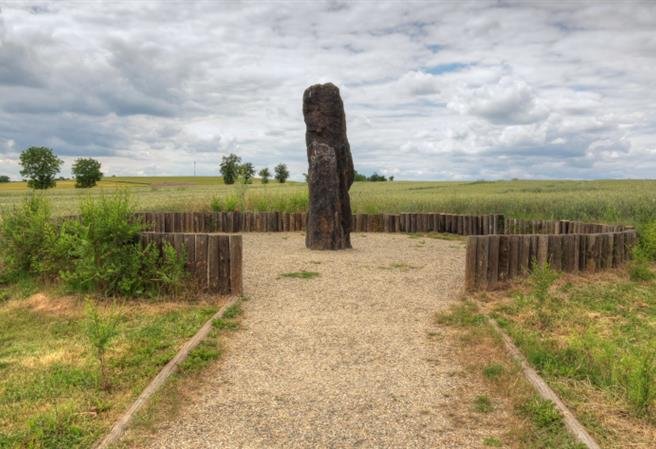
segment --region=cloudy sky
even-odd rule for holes
[[[217,175],[220,156],[233,152],[260,167],[286,162],[297,180],[306,169],[301,93],[310,84],[331,81],[340,87],[347,115],[348,134],[357,171],[368,173],[376,171],[402,179],[594,178],[652,178],[656,172],[656,2],[602,1],[470,2],[218,2],[0,2],[0,173],[18,177],[18,153],[29,146],[49,146],[66,161],[64,172],[68,176],[73,159],[82,156],[99,158],[107,175],[191,175],[196,160],[198,175]]]

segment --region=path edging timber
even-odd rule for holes
[[[505,333],[493,318],[488,317],[488,321],[495,330],[501,337],[507,350],[515,361],[521,365],[524,376],[538,394],[544,399],[551,401],[562,415],[565,426],[577,441],[583,444],[589,449],[602,449],[598,444],[554,391],[548,385],[537,372],[535,369],[530,366],[529,362],[513,342],[511,338]]]
[[[222,318],[227,309],[240,301],[241,297],[234,296],[225,304],[198,330],[196,334],[183,345],[178,352],[160,371],[152,380],[132,404],[119,418],[114,424],[111,430],[97,443],[93,447],[93,449],[107,449],[122,437],[137,412],[141,410],[148,402],[151,397],[163,386],[171,375],[176,371],[178,366],[188,357],[189,353],[199,345],[209,334],[212,329],[214,320]]]

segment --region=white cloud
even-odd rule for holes
[[[656,7],[648,3],[528,3],[510,4],[483,1],[464,3],[425,2],[404,4],[396,2],[322,3],[129,2],[109,3],[6,3],[0,11],[0,174],[18,175],[17,153],[29,145],[50,145],[68,161],[81,155],[100,158],[109,174],[190,174],[196,159],[199,174],[216,174],[219,156],[233,150],[260,167],[286,161],[297,180],[306,169],[301,99],[303,90],[312,83],[330,81],[340,85],[346,108],[349,137],[358,171],[392,174],[401,179],[460,179],[561,176],[565,177],[652,176],[656,163],[656,91],[652,86],[656,75]]]

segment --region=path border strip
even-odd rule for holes
[[[552,401],[563,417],[564,423],[566,427],[574,437],[578,441],[583,444],[589,449],[602,449],[575,416],[556,394],[541,377],[534,368],[532,368],[525,357],[513,342],[511,338],[505,333],[493,318],[488,317],[489,322],[495,330],[501,337],[507,350],[511,355],[515,361],[519,363],[522,369],[524,376],[542,398],[548,400]]]
[[[151,397],[161,388],[172,374],[176,371],[179,364],[186,360],[190,352],[198,346],[209,334],[212,329],[214,320],[222,318],[227,309],[236,304],[241,300],[241,296],[235,296],[220,308],[197,332],[194,336],[183,345],[173,359],[169,361],[151,381],[148,385],[132,404],[119,418],[115,423],[110,431],[97,443],[92,447],[95,449],[107,449],[122,437],[137,412],[141,410],[148,402]]]

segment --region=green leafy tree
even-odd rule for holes
[[[240,173],[241,158],[236,155],[231,153],[227,156],[223,156],[220,165],[220,172],[223,178],[225,184],[233,184],[236,180]]]
[[[274,170],[275,172],[275,179],[280,183],[284,183],[289,177],[289,172],[287,167],[285,163],[281,163],[276,166]]]
[[[0,183],[6,183],[10,182],[10,180],[9,176],[3,175],[1,176],[0,177]]]
[[[22,152],[20,156],[20,164],[22,168],[19,174],[28,179],[28,186],[35,189],[46,189],[55,186],[55,178],[61,167],[63,161],[56,156],[52,149],[44,147],[30,147]]]
[[[375,171],[368,179],[368,181],[375,182],[382,182],[387,181],[386,177],[383,175],[378,175]]]
[[[252,163],[248,162],[243,164],[239,167],[239,176],[243,177],[243,182],[249,185],[252,181],[252,179],[255,174],[255,169]]]
[[[361,174],[356,171],[354,173],[354,181],[357,182],[363,182],[367,181],[367,179],[366,175]]]
[[[102,180],[103,173],[100,171],[101,167],[101,163],[95,159],[89,158],[80,158],[75,161],[72,168],[72,172],[76,181],[75,187],[82,188],[89,188],[95,186],[98,181]]]
[[[258,173],[259,177],[260,176],[262,184],[267,184],[271,175],[268,169],[269,168],[262,168]]]

